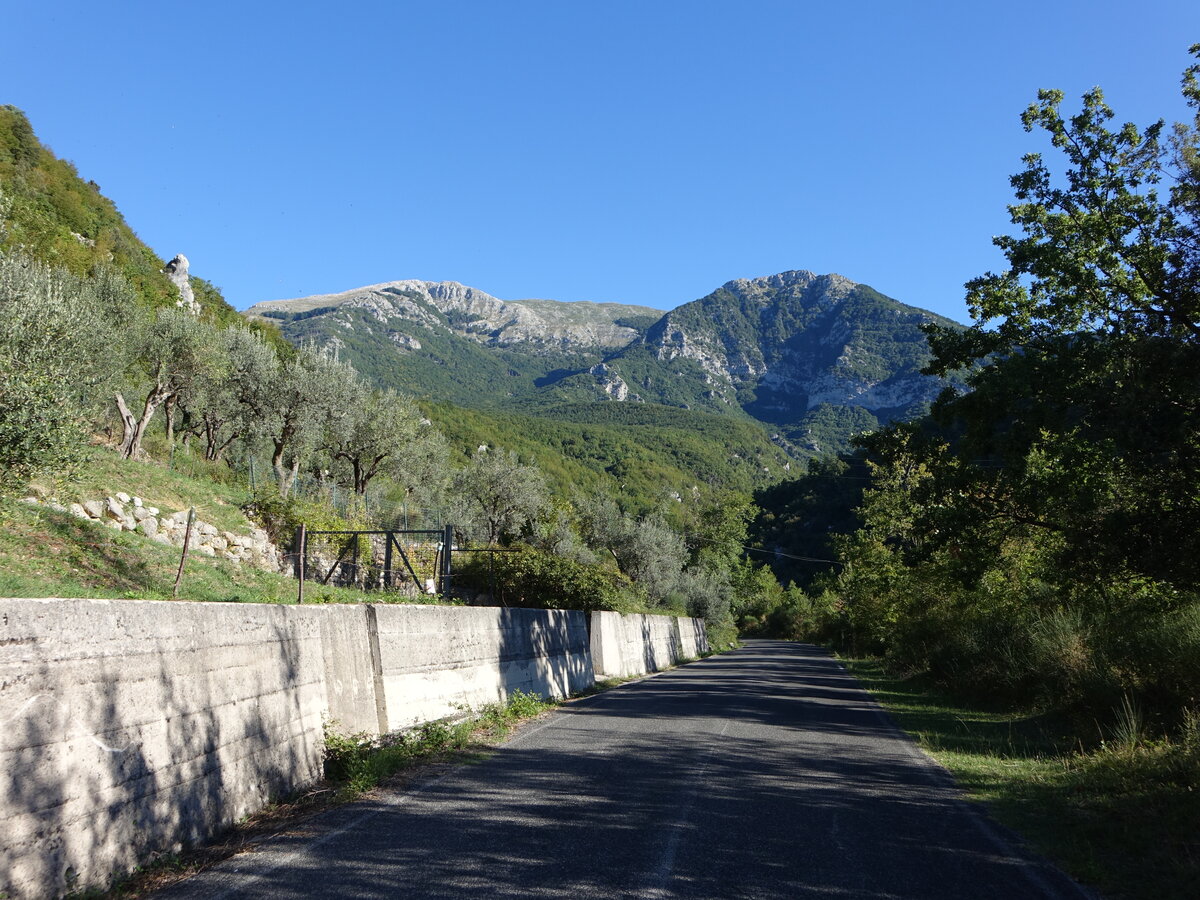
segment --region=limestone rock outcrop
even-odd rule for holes
[[[179,291],[180,298],[177,302],[177,306],[194,314],[198,315],[202,309],[199,303],[195,298],[194,292],[190,284],[189,271],[189,260],[182,254],[177,254],[172,260],[168,262],[162,271]]]

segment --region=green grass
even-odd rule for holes
[[[180,548],[159,544],[140,535],[121,532],[42,507],[32,507],[9,500],[0,501],[0,596],[170,600],[181,554]],[[297,582],[290,577],[191,553],[185,567],[178,599],[193,601],[291,603],[297,599]],[[364,593],[355,590],[306,584],[304,603],[414,602],[412,598],[385,592]],[[435,602],[433,598],[420,598],[421,603]]]
[[[181,549],[157,543],[141,535],[121,532],[43,506],[33,507],[9,498],[0,499],[0,596],[171,600]],[[123,460],[105,448],[93,448],[91,461],[72,477],[54,483],[34,484],[24,493],[56,498],[61,503],[99,499],[122,491],[139,497],[165,514],[195,506],[198,519],[230,532],[245,534],[254,526],[241,509],[251,496],[223,463],[211,463],[179,449],[169,463]],[[297,582],[290,577],[190,552],[177,599],[193,601],[291,603],[297,599]],[[439,602],[433,598],[323,586],[309,582],[305,585],[304,603]],[[163,458],[167,455],[152,437],[150,444]]]
[[[1129,733],[1107,733],[1067,720],[975,708],[953,699],[927,680],[889,675],[877,661],[848,659],[842,661],[908,733],[952,774],[972,799],[986,803],[996,819],[1021,833],[1038,851],[1062,865],[1070,874],[1114,897],[1193,898],[1200,879],[1200,719],[1193,719],[1175,739],[1150,741]]]
[[[143,498],[148,505],[156,506],[165,514],[196,507],[198,519],[230,532],[247,533],[251,524],[240,508],[251,498],[247,489],[234,481],[231,471],[224,463],[210,463],[180,448],[167,462],[124,460],[106,448],[92,448],[89,461],[70,478],[53,485],[38,485],[38,492],[54,495],[64,504],[102,498],[120,491]],[[156,458],[168,459],[165,447],[158,447],[157,434],[147,440]]]
[[[503,703],[490,704],[477,713],[460,722],[430,722],[408,731],[391,733],[377,737],[366,734],[343,735],[334,727],[326,728],[326,779],[337,786],[343,797],[349,799],[373,788],[386,778],[406,768],[448,753],[459,754],[484,741],[495,741],[505,736],[516,723],[537,716],[555,706],[555,701],[544,700],[536,694],[517,690]]]

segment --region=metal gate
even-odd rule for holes
[[[409,594],[449,594],[452,576],[453,526],[449,525],[440,530],[371,530],[337,531],[309,530],[302,524],[295,533],[294,571],[298,584],[297,602],[303,603],[306,582],[368,590],[399,591]]]

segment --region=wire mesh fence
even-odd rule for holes
[[[367,590],[389,591],[409,596],[449,594],[452,574],[452,527],[443,529],[312,531],[301,525],[297,530],[294,541],[295,574],[300,583],[299,598],[302,602],[305,582]]]

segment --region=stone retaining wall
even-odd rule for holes
[[[189,510],[166,513],[138,497],[119,492],[114,495],[81,503],[73,502],[65,506],[52,498],[44,501],[32,496],[22,500],[29,505],[44,506],[101,524],[114,530],[138,533],[159,543],[183,547]],[[196,519],[188,552],[225,559],[240,564],[246,564],[272,572],[290,571],[282,555],[265,530],[255,527],[246,535],[218,529],[215,525]]]

